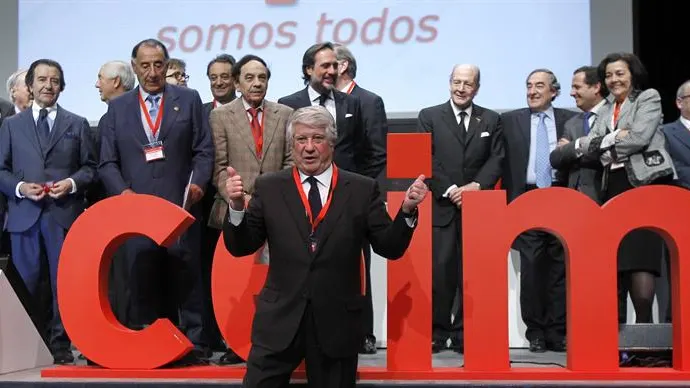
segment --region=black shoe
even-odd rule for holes
[[[171,368],[175,368],[195,366],[209,365],[209,361],[203,357],[204,355],[202,350],[198,349],[193,349],[188,353],[181,358],[166,365],[166,367]]]
[[[444,350],[447,349],[446,341],[434,340],[433,339],[431,346],[432,350],[432,354],[436,354],[439,353]]]
[[[66,349],[62,350],[58,350],[53,353],[54,360],[54,364],[57,365],[70,365],[74,363],[75,359],[73,354],[70,350]]]
[[[529,344],[529,351],[535,353],[541,353],[546,352],[546,344],[544,339],[538,338],[537,339],[531,340]]]
[[[368,335],[365,337],[359,352],[361,354],[377,354],[376,340],[374,336],[372,335]]]
[[[219,365],[231,365],[243,363],[246,361],[243,359],[231,349],[228,349],[220,358],[218,362]]]
[[[565,339],[561,339],[563,340],[555,341],[547,341],[546,344],[546,349],[551,351],[558,352],[566,352],[567,345]]]
[[[451,341],[451,344],[449,348],[450,349],[455,352],[459,354],[464,354],[464,343],[459,341]]]

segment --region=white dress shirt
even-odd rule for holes
[[[690,120],[682,116],[680,118],[681,123],[683,124],[686,129],[690,130]]]
[[[456,121],[460,126],[461,115],[460,117],[461,112],[465,112],[466,115],[463,121],[464,127],[467,132],[468,129],[472,112],[472,103],[466,109],[460,109],[451,99],[449,103],[450,103]],[[446,198],[450,195],[450,192],[459,187],[456,184],[449,186],[442,196]]]
[[[530,144],[528,162],[526,174],[526,183],[533,185],[536,183],[536,146],[537,130],[539,123],[539,112],[531,112],[530,139]],[[549,148],[549,152],[553,152],[557,144],[557,131],[555,121],[555,114],[552,106],[543,112],[546,114],[545,121],[548,136]],[[552,168],[552,182],[555,178],[556,170]]]
[[[53,106],[44,108],[48,111],[47,120],[49,127],[49,131],[52,135],[52,132],[57,113],[57,108],[54,104]],[[36,124],[42,108],[34,101],[31,107],[34,121]],[[26,198],[19,190],[20,186],[27,182],[21,181],[17,185],[15,189],[15,193],[18,198]],[[72,189],[69,194],[73,194],[76,193],[77,189],[75,181],[71,178],[66,178],[72,183]]]
[[[158,129],[155,136],[153,136],[152,130],[149,126],[146,115],[151,108],[151,102],[147,99],[149,95],[160,96],[158,103],[158,108],[159,110],[157,114],[160,115],[163,113],[161,109],[161,104],[163,101],[163,93],[155,94],[150,94],[139,87],[140,94],[142,98],[147,109],[146,114],[140,106],[142,124],[145,131],[148,139],[152,143],[157,140],[160,133],[160,126]],[[157,118],[157,117],[150,117],[152,122],[154,125]],[[161,127],[162,125],[162,118],[161,120]]]
[[[337,119],[336,112],[336,108],[333,91],[328,91],[328,99],[324,103],[324,107],[330,112],[335,121]],[[311,85],[307,88],[312,107],[320,105],[319,100],[321,94],[314,90]]]

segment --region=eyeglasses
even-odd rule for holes
[[[177,80],[181,80],[188,81],[190,77],[190,76],[185,73],[178,72],[174,72],[174,73],[166,75],[166,78],[176,78]]]
[[[690,95],[683,95],[685,96],[680,96],[676,98],[679,100],[683,100],[689,97],[690,97]]]

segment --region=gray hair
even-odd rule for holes
[[[456,69],[460,67],[465,67],[470,69],[474,71],[475,75],[475,82],[477,89],[480,85],[480,70],[478,66],[471,64],[457,64],[453,66],[453,67],[449,77],[449,82],[451,82],[452,84],[453,79],[453,75]]]
[[[293,126],[299,124],[314,128],[320,128],[324,129],[326,137],[330,144],[334,147],[337,135],[334,118],[325,107],[318,105],[316,106],[308,106],[293,111],[288,120],[287,133],[288,140],[291,146],[293,145]]]
[[[104,64],[101,68],[103,72],[103,76],[109,79],[113,79],[119,77],[123,87],[125,91],[133,90],[135,83],[135,75],[131,66],[129,63],[122,61],[116,60],[114,61],[110,61]]]
[[[351,51],[345,46],[341,44],[334,44],[336,57],[338,61],[348,61],[347,73],[352,79],[356,79],[357,67],[357,63],[355,58]]]
[[[678,89],[676,94],[676,98],[680,98],[683,97],[684,93],[684,90],[690,88],[690,80],[688,80],[683,83],[682,83]]]
[[[19,80],[22,75],[26,76],[27,70],[25,69],[20,69],[10,75],[6,82],[6,91],[8,95],[11,99],[14,104],[14,98],[11,91],[16,85],[18,80]],[[25,77],[24,80],[25,82]]]
[[[527,83],[529,79],[533,74],[538,73],[545,73],[549,75],[550,85],[551,89],[555,90],[554,96],[552,99],[552,101],[556,99],[560,94],[561,86],[557,79],[555,75],[551,70],[544,68],[541,68],[531,71],[527,77],[525,82]]]

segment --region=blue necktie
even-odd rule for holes
[[[44,147],[47,145],[50,138],[50,129],[47,117],[49,112],[44,108],[39,111],[39,116],[36,124],[42,146]]]
[[[538,114],[539,118],[539,122],[537,127],[536,140],[535,165],[536,183],[538,188],[550,187],[552,183],[552,170],[549,157],[550,151],[547,128],[545,122],[546,115],[543,111]]]
[[[150,102],[149,115],[150,117],[152,122],[155,123],[156,121],[157,116],[159,108],[158,101],[159,103],[160,97],[160,96],[149,95],[146,100]]]
[[[594,114],[591,112],[585,112],[584,115],[583,127],[585,136],[587,136],[591,130],[589,122],[589,118]]]

